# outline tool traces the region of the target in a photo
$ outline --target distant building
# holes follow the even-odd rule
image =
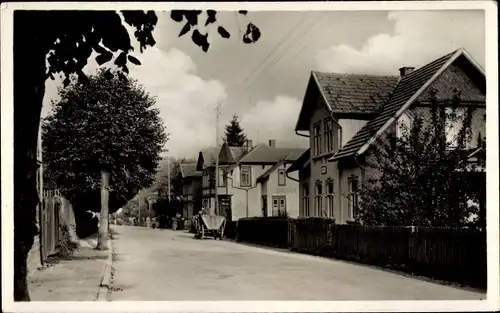
[[[216,214],[223,215],[229,220],[237,220],[244,217],[281,215],[298,216],[299,211],[298,198],[299,186],[297,177],[288,177],[284,171],[303,153],[305,149],[276,147],[276,141],[270,140],[269,145],[261,144],[254,146],[249,139],[244,147],[231,147],[225,142],[220,149],[214,148],[200,151],[197,170],[203,170],[203,206],[208,209],[215,205],[215,170],[216,150],[219,154],[219,174],[217,190],[219,206],[215,210]]]
[[[186,220],[187,227],[189,227],[190,222],[194,214],[200,210],[202,205],[202,172],[196,170],[197,164],[195,163],[181,163],[180,166],[179,178],[181,179],[182,187],[182,200],[183,210],[182,215]]]

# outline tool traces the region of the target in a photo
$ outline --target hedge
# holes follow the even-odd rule
[[[282,248],[288,248],[288,229],[289,219],[285,217],[253,217],[251,218],[244,218],[239,220],[237,224],[237,241],[243,242],[247,242]]]

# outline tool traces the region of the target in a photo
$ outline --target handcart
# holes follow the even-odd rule
[[[226,219],[224,216],[214,215],[198,215],[195,221],[196,230],[195,239],[203,239],[206,237],[212,237],[215,239],[220,238],[218,239],[222,240],[226,223]]]

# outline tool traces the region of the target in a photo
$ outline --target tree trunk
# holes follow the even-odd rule
[[[98,241],[96,249],[99,250],[107,250],[107,241],[109,238],[109,223],[108,225],[109,215],[108,198],[109,194],[108,190],[109,178],[109,174],[103,171],[101,174],[101,211],[98,236]]]
[[[37,162],[36,158],[38,134],[40,123],[40,118],[45,88],[45,67],[46,47],[39,36],[44,30],[35,30],[27,25],[35,26],[37,22],[32,19],[29,11],[15,11],[14,16],[14,65],[13,69],[14,75],[14,301],[30,301],[27,283],[27,256],[34,242],[34,237],[39,232],[36,223],[36,208],[39,202],[36,179],[37,169]]]

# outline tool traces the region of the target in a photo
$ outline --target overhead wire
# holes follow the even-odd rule
[[[287,32],[277,44],[268,54],[259,64],[258,66],[254,68],[254,70],[249,73],[246,77],[246,78],[241,81],[240,84],[244,84],[251,77],[272,55],[284,42],[301,24],[303,24],[309,12],[306,12],[298,22]]]
[[[274,60],[271,65],[266,68],[258,77],[253,80],[253,82],[248,85],[248,89],[254,85],[257,81],[271,70],[273,66],[275,66],[288,52],[292,48],[312,29],[312,27],[316,25],[324,15],[325,13],[326,12],[322,12],[318,17],[318,18],[314,20],[306,26],[300,35],[293,40]]]

